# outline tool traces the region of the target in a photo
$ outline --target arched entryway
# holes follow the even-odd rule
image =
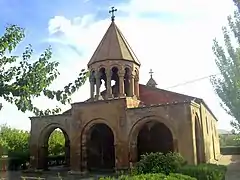
[[[175,130],[173,122],[171,120],[167,120],[161,117],[157,116],[149,116],[138,120],[133,126],[130,132],[129,137],[129,158],[130,164],[128,165],[134,164],[138,161],[141,154],[152,152],[163,152],[163,153],[171,151],[174,152],[178,151],[178,142],[176,138],[176,130]],[[143,135],[146,134],[145,136]]]
[[[173,152],[174,150],[173,143],[173,139],[172,134],[168,127],[164,124],[157,121],[152,121],[145,123],[142,127],[137,137],[137,144],[138,160],[140,160],[140,156],[147,153],[156,152],[160,152],[164,153]]]
[[[113,170],[115,166],[115,154],[114,139],[114,135],[111,129],[106,124],[102,123],[98,123],[98,124],[93,125],[89,130],[87,137],[87,165],[87,169],[90,171]]]
[[[66,132],[61,128],[55,126],[51,126],[44,129],[41,135],[39,145],[40,143],[39,152],[39,163],[38,168],[47,170],[51,170],[51,168],[55,168],[58,167],[58,169],[68,169],[70,165],[70,142],[69,137]]]

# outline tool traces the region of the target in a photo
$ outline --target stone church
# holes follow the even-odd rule
[[[51,133],[57,128],[63,131],[65,138],[65,153],[67,164],[71,171],[80,172],[84,172],[99,169],[107,169],[120,170],[128,168],[139,160],[141,154],[149,152],[178,152],[186,159],[189,164],[195,164],[217,160],[220,154],[219,140],[216,128],[217,120],[210,109],[202,99],[157,88],[157,84],[151,75],[150,80],[145,84],[139,84],[139,79],[140,63],[127,41],[115,23],[113,15],[111,23],[89,62],[88,67],[90,74],[89,80],[90,88],[90,98],[83,102],[78,102],[71,104],[71,108],[62,114],[40,117],[31,117],[30,162],[32,168],[43,169],[47,168],[48,144],[48,139]],[[100,91],[101,85],[107,89]]]

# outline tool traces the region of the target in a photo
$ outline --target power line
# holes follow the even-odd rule
[[[211,78],[209,77],[220,75],[220,73],[216,74],[214,74],[206,76],[196,79],[188,81],[174,85],[166,88],[167,89],[169,89],[177,87],[186,85],[192,83],[203,80],[204,79]]]

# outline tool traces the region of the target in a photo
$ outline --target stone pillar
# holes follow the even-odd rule
[[[136,97],[139,99],[139,79],[136,75],[134,81],[134,89]]]
[[[37,169],[42,169],[47,170],[48,168],[48,153],[47,155],[48,150],[48,146],[46,145],[42,145],[38,147],[38,156],[36,160],[37,162]]]
[[[100,77],[100,73],[96,73],[96,78],[95,76],[96,80],[96,99],[98,100],[100,96],[100,88],[101,84],[100,79],[101,75]]]
[[[125,97],[124,83],[124,79],[125,71],[120,71],[118,72],[119,80],[119,97]]]
[[[173,139],[173,151],[175,152],[179,152],[178,147],[178,140],[177,139]]]
[[[132,142],[130,145],[129,159],[130,165],[132,163],[133,164],[137,162],[138,160],[137,147],[137,143],[136,142]]]
[[[106,74],[107,78],[106,82],[107,80],[106,84],[108,85],[106,86],[107,92],[107,96],[105,97],[109,98],[113,98],[112,90],[111,83],[112,71],[110,70],[108,70]]]
[[[130,76],[130,95],[129,93],[130,97],[133,97],[135,95],[134,90],[134,85],[135,87],[134,80],[134,76],[132,73]]]
[[[90,95],[91,99],[94,99],[94,95],[95,89],[94,84],[95,86],[94,81],[94,79],[90,77],[89,82],[90,80]]]
[[[72,143],[70,140],[71,145],[70,143],[70,167],[71,171],[80,172],[81,170],[81,155],[80,142],[79,138],[78,137],[76,141],[75,142],[77,143]],[[77,141],[78,139],[79,141]]]
[[[81,164],[81,171],[83,172],[87,172],[88,171],[87,162],[87,148],[86,143],[82,143],[81,148],[82,153],[81,151],[82,155]]]
[[[129,167],[128,149],[128,143],[126,142],[117,142],[115,145],[115,167],[116,171],[127,170]]]
[[[38,161],[37,163],[38,157],[38,150],[37,145],[30,145],[30,168],[33,169],[37,169],[37,165]]]
[[[69,167],[70,165],[70,141],[69,140],[65,142],[65,158],[66,166]]]

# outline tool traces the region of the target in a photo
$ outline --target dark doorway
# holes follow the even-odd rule
[[[197,163],[197,164],[201,163],[201,138],[200,125],[198,117],[196,115],[195,120],[195,135],[196,147]]]
[[[167,126],[162,123],[152,121],[145,124],[140,131],[138,135],[137,141],[138,155],[138,160],[140,160],[141,155],[148,153],[155,152],[160,152],[164,153],[173,152],[173,138],[171,133]]]
[[[89,138],[87,142],[87,166],[89,171],[90,171],[113,170],[115,166],[115,153],[114,140],[114,136],[112,131],[107,125],[103,124],[95,124],[90,130]]]

